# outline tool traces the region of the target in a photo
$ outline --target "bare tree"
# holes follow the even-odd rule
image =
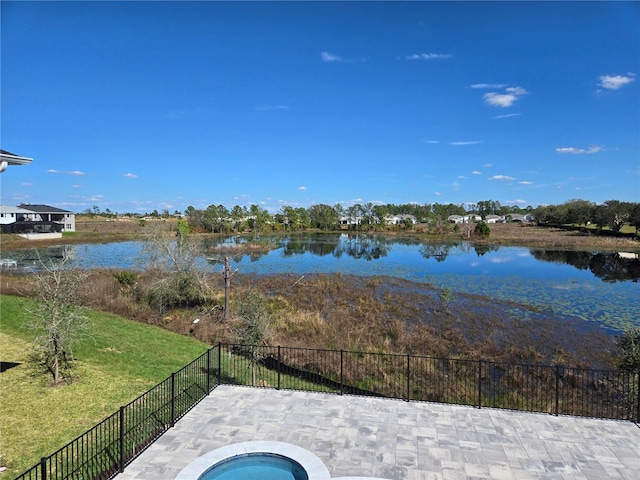
[[[176,273],[191,272],[195,271],[197,259],[203,256],[200,242],[194,237],[190,235],[189,227],[184,220],[179,220],[176,231],[163,222],[155,224],[150,230],[150,234],[142,249],[147,268],[169,271]]]
[[[31,317],[29,328],[38,334],[34,342],[34,359],[51,374],[54,383],[59,383],[65,376],[71,367],[74,359],[73,348],[87,332],[89,319],[84,312],[84,308],[79,304],[81,287],[89,274],[85,271],[64,268],[67,261],[67,256],[57,266],[52,262],[47,265],[41,260],[41,270],[33,274],[32,283],[36,303],[27,309]]]
[[[198,238],[190,235],[189,227],[185,220],[180,220],[176,229],[169,228],[165,223],[155,225],[143,247],[141,260],[145,262],[145,267],[158,273],[156,282],[149,288],[146,295],[148,302],[156,306],[162,311],[177,307],[204,305],[210,298],[211,290],[206,272],[198,266],[197,262],[204,257],[202,245]]]

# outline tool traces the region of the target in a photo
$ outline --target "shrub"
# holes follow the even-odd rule
[[[448,311],[449,304],[453,302],[454,300],[454,296],[450,288],[445,288],[439,293],[439,297],[446,311],[447,310]]]
[[[123,271],[114,272],[113,275],[118,283],[123,289],[128,290],[135,285],[138,278],[138,274],[132,271],[122,270]]]
[[[239,332],[239,336],[242,344],[251,345],[262,345],[266,340],[270,323],[270,316],[267,305],[263,297],[256,293],[250,291],[237,301],[237,314],[240,319]]]
[[[481,236],[488,237],[490,234],[490,228],[486,222],[482,221],[481,221],[476,224],[474,231],[475,234]]]
[[[640,372],[640,328],[636,327],[626,329],[622,335],[617,338],[616,343],[618,347],[622,350],[622,357],[620,363],[620,369],[631,372]]]
[[[181,273],[163,279],[151,286],[147,291],[143,293],[142,298],[151,306],[157,308],[161,313],[172,309],[190,307],[197,307],[205,305],[208,301],[208,296],[201,286],[200,282],[195,275],[188,273]]]

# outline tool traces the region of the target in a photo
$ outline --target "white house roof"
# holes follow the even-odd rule
[[[0,214],[29,214],[33,213],[33,211],[24,209],[19,207],[13,206],[0,205]]]
[[[24,209],[30,213],[58,214],[59,213],[73,213],[73,212],[55,207],[39,204],[21,204],[19,208]]]

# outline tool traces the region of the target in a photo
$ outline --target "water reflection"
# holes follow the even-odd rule
[[[414,252],[422,258],[443,264],[451,255],[467,259],[475,253],[474,258],[482,259],[482,265],[504,263],[505,257],[513,261],[514,248],[483,244],[476,244],[466,241],[442,243],[426,242],[416,237],[401,237],[377,235],[338,233],[334,234],[312,234],[249,236],[236,236],[223,239],[208,239],[203,242],[204,250],[214,256],[231,256],[235,262],[248,261],[258,263],[276,255],[283,258],[303,257],[307,259],[313,257],[341,259],[376,261],[389,257],[393,253],[393,258],[408,257]],[[41,260],[47,265],[60,263],[64,258],[68,259],[67,265],[85,268],[145,268],[141,242],[122,242],[109,244],[69,245],[12,251],[2,256],[2,260],[9,260],[20,269],[37,269]],[[538,248],[522,249],[518,255],[550,264],[568,265],[578,270],[591,272],[597,278],[605,282],[638,282],[640,278],[640,260],[637,254],[618,252],[601,252],[550,250]],[[224,250],[225,254],[216,254],[217,249],[230,246],[239,248],[236,252]],[[245,247],[262,243],[272,248],[253,249]],[[213,264],[203,260],[202,265]],[[474,267],[481,264],[470,262]],[[446,263],[452,268],[451,262]]]
[[[393,242],[388,238],[374,235],[340,234],[323,234],[321,235],[299,235],[281,238],[280,244],[283,248],[283,256],[290,256],[308,253],[320,256],[331,255],[336,258],[346,255],[355,259],[361,259],[369,261],[379,259],[387,256]]]
[[[446,243],[426,242],[418,237],[401,237],[345,233],[331,234],[276,235],[204,240],[205,254],[197,266],[205,271],[221,271],[219,259],[225,256],[232,257],[232,268],[248,275],[294,273],[303,275],[316,273],[329,274],[337,272],[362,276],[387,276],[428,283],[437,287],[552,309],[556,312],[618,328],[631,324],[640,326],[640,304],[637,300],[640,275],[640,261],[635,254],[546,250],[538,248],[495,246],[462,241]],[[68,257],[67,267],[127,269],[143,269],[147,263],[142,242],[123,242],[119,243],[78,245],[4,252],[1,259],[16,259],[17,270],[30,271],[38,267],[40,260],[59,262]],[[207,261],[208,257],[216,257],[219,261]]]
[[[500,247],[496,245],[480,244],[474,244],[473,247],[478,257],[481,257],[488,253],[492,252],[496,252],[498,251]]]
[[[10,255],[3,255],[3,260],[15,261],[15,266],[25,272],[34,271],[42,269],[42,265],[49,267],[54,267],[62,264],[66,258],[70,265],[76,260],[76,247],[69,245],[55,246],[46,248],[36,249],[28,249],[11,251]]]
[[[453,247],[459,248],[459,245],[445,244],[424,244],[419,249],[420,253],[424,258],[429,259],[434,258],[438,262],[442,262],[446,260],[450,253]]]
[[[640,278],[640,260],[636,254],[627,254],[624,252],[606,252],[560,251],[536,249],[531,249],[531,255],[537,260],[554,263],[565,264],[570,265],[580,270],[588,270],[603,281],[608,282],[613,282],[628,281],[637,282]]]

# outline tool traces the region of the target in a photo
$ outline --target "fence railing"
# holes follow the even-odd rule
[[[409,401],[425,401],[536,412],[625,420],[640,422],[640,373],[584,369],[559,366],[516,364],[475,360],[439,358],[421,356],[296,348],[218,344],[172,375],[51,455],[21,475],[16,480],[112,479],[178,420],[220,384],[232,384],[258,387],[393,398]]]
[[[95,426],[49,456],[42,458],[40,462],[21,475],[15,480],[61,480],[65,479],[84,480],[104,480],[112,478],[123,471],[126,466],[209,393],[215,386],[218,367],[211,364],[219,357],[215,353],[219,346],[210,349],[187,365]]]

